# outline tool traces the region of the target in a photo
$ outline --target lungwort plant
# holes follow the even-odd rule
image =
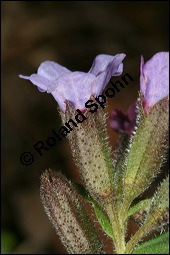
[[[99,55],[95,58],[91,68],[88,73],[80,72],[72,72],[64,67],[52,61],[46,61],[41,64],[37,73],[30,76],[19,75],[21,78],[28,79],[42,92],[51,93],[58,103],[62,122],[61,135],[68,137],[74,159],[82,179],[83,185],[75,183],[68,179],[59,171],[46,170],[41,179],[40,195],[44,209],[67,251],[71,254],[105,254],[105,249],[95,227],[85,208],[83,200],[91,205],[103,230],[113,241],[113,253],[118,254],[168,254],[168,234],[165,230],[168,207],[168,176],[162,181],[152,197],[140,201],[141,195],[150,185],[159,172],[162,165],[166,159],[168,144],[168,114],[169,104],[168,91],[169,87],[168,78],[168,62],[169,54],[165,52],[158,52],[145,64],[142,56],[140,74],[140,90],[138,98],[130,107],[127,115],[120,110],[114,109],[110,117],[110,124],[113,129],[121,134],[113,152],[109,146],[106,124],[106,98],[102,94],[111,77],[121,75],[123,71],[123,60],[126,54],[118,54],[114,56],[106,55]],[[128,241],[126,237],[129,219],[137,214],[143,215],[138,230]],[[142,243],[143,238],[155,230],[160,230],[157,237]],[[135,203],[137,197],[139,202]]]

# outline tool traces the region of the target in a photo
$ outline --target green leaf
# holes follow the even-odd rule
[[[146,210],[149,206],[152,200],[150,199],[147,199],[143,200],[138,203],[129,209],[128,213],[127,214],[127,218],[132,215],[136,212],[140,210]]]
[[[124,178],[125,193],[124,200],[126,204],[131,202],[146,189],[153,179],[158,173],[162,164],[165,160],[165,158],[167,151],[168,143],[169,125],[168,127],[169,119],[169,113],[168,115],[169,107],[169,100],[167,96],[153,106],[149,114],[144,116],[140,122],[138,127],[136,133],[132,139],[132,143],[129,152],[127,164],[126,171]]]
[[[128,135],[123,132],[121,132],[120,139],[119,137],[118,143],[114,151],[114,159],[113,163],[115,171],[114,174],[113,183],[114,181],[114,194],[115,198],[114,202],[117,206],[121,208],[121,206],[124,194],[124,189],[123,191],[124,185],[124,175],[126,167],[127,156],[128,154],[127,150],[129,145],[130,140],[130,136]]]
[[[73,129],[71,125],[71,133],[69,130],[67,136],[69,140],[73,157],[78,168],[80,172],[81,177],[83,180],[86,188],[92,197],[97,200],[99,205],[103,206],[109,201],[107,200],[113,201],[113,186],[111,181],[113,178],[113,167],[111,153],[111,149],[109,145],[106,124],[106,115],[105,110],[100,107],[93,115],[90,111],[86,111],[84,114],[76,111],[68,102],[66,108],[65,114],[61,110],[60,112],[63,125],[67,124],[66,126],[70,125],[70,119],[78,126]],[[77,121],[82,123],[77,125],[74,120],[80,119],[81,116],[81,121]]]
[[[166,232],[161,235],[148,241],[137,246],[132,253],[133,254],[169,254],[169,232]]]
[[[152,230],[158,225],[160,225],[163,220],[164,222],[164,218],[166,218],[166,215],[168,211],[169,205],[169,176],[167,176],[163,181],[158,189],[155,193],[153,199],[152,197],[152,202],[150,205],[146,219],[143,225],[143,227],[146,231],[146,228],[148,232]]]
[[[74,185],[78,192],[87,202],[91,203],[95,212],[97,218],[103,230],[107,235],[113,239],[114,234],[113,233],[112,227],[108,218],[103,212],[97,203],[90,195],[86,190],[81,184],[74,183]]]
[[[48,216],[52,224],[69,254],[103,254],[103,250],[101,241],[99,237],[96,229],[88,214],[87,213],[78,193],[72,183],[60,172],[55,172],[51,170],[46,170],[41,177],[41,181],[40,194],[42,202],[44,209]]]

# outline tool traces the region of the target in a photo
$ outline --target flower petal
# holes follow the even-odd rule
[[[91,68],[89,71],[89,73],[91,73],[95,75],[96,76],[105,71],[108,65],[113,61],[114,57],[114,56],[103,54],[99,54],[101,55],[97,55],[94,60]]]
[[[123,66],[122,61],[126,54],[118,54],[115,56],[105,55],[103,54],[96,57],[93,63],[92,67],[88,73],[80,72],[72,72],[66,68],[52,61],[45,61],[39,66],[37,74],[32,74],[31,76],[27,76],[19,75],[20,78],[28,79],[35,85],[36,85],[41,92],[48,91],[46,92],[52,94],[62,110],[65,111],[66,106],[64,101],[69,101],[72,106],[76,109],[84,110],[86,109],[85,104],[90,98],[92,96],[97,96],[104,91],[103,90],[113,75],[120,75],[123,70]]]
[[[89,73],[91,73],[97,76],[101,73],[106,71],[108,67],[109,64],[113,62],[114,59],[119,60],[117,63],[118,65],[116,66],[115,64],[113,72],[112,76],[113,75],[120,75],[122,73],[122,69],[123,68],[119,69],[119,66],[122,61],[126,55],[124,54],[118,54],[114,56],[103,54],[99,54],[101,55],[97,55],[94,60],[91,69],[90,68]]]
[[[146,112],[150,112],[148,111],[159,101],[165,97],[168,96],[169,92],[169,53],[167,52],[160,52],[156,54],[155,54],[151,59],[144,64],[144,61],[142,56],[141,63],[140,86],[140,88],[144,96],[144,108]]]
[[[30,76],[19,75],[20,78],[27,79],[31,81],[34,85],[36,85],[41,92],[45,92],[46,91],[48,86],[49,86],[51,82],[48,79],[41,76],[37,74],[33,74]]]
[[[123,66],[122,62],[126,55],[122,53],[123,54],[118,54],[114,56],[104,55],[98,55],[101,57],[98,57],[96,61],[96,65],[94,65],[92,69],[92,73],[97,73],[97,85],[95,88],[94,94],[97,96],[97,95],[101,94],[112,76],[117,76],[122,74],[123,70]],[[99,73],[99,69],[103,71],[101,71]],[[102,62],[103,59],[103,64]],[[98,69],[98,74],[97,72]]]
[[[84,110],[85,109],[85,104],[90,98],[90,97],[93,93],[93,89],[96,85],[96,77],[93,75],[88,73],[80,72],[76,71],[78,72],[72,72],[64,75],[57,80],[55,80],[47,91],[53,94],[59,104],[62,105],[62,110],[65,111],[64,103],[65,101],[69,101],[72,106],[76,109]]]
[[[37,73],[41,76],[46,78],[51,81],[55,81],[54,80],[59,78],[61,76],[67,73],[71,72],[71,71],[64,67],[52,61],[48,61],[48,60],[46,61],[41,63],[41,64],[38,69],[38,72]]]
[[[61,92],[57,91],[59,92],[54,91],[52,92],[51,93],[57,102],[60,108],[64,113],[66,109],[65,99],[64,96]]]
[[[42,62],[38,69],[37,74],[32,74],[31,76],[27,76],[19,75],[20,78],[22,78],[30,80],[34,85],[38,86],[39,91],[44,92],[48,89],[47,88],[51,83],[52,82],[57,79],[61,76],[67,73],[70,73],[71,71],[64,67],[52,61],[44,61],[46,62]]]

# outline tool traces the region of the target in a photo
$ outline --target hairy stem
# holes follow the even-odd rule
[[[142,238],[146,233],[147,231],[147,229],[144,229],[143,227],[139,229],[136,233],[127,244],[125,251],[124,255],[125,254],[131,254],[131,253],[135,247],[135,246]]]
[[[110,203],[106,205],[106,210],[108,215],[110,219],[110,221],[112,225],[114,235],[114,239],[113,239],[115,247],[116,253],[117,254],[124,254],[125,248],[125,229],[123,223],[122,225],[122,221],[120,221],[112,205]]]

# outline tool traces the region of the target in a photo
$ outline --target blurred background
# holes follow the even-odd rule
[[[2,253],[31,254],[67,254],[51,226],[41,204],[39,195],[40,177],[44,169],[62,170],[69,178],[80,183],[79,175],[72,159],[68,143],[65,138],[41,157],[34,151],[33,146],[37,141],[45,141],[51,134],[52,129],[58,130],[61,125],[56,102],[50,94],[39,92],[36,86],[32,85],[29,81],[20,79],[17,74],[29,75],[36,72],[40,63],[46,60],[52,60],[64,66],[73,71],[77,70],[87,72],[90,68],[93,60],[97,54],[112,54],[123,53],[127,55],[124,61],[124,73],[128,73],[136,80],[130,83],[126,89],[121,90],[113,99],[109,99],[109,114],[113,108],[122,108],[125,112],[131,103],[136,99],[139,88],[139,76],[140,58],[142,54],[146,61],[159,51],[168,51],[168,1],[88,1],[1,1],[2,25],[2,91],[2,127],[1,131],[2,147]],[[25,166],[21,164],[20,159],[21,154],[28,151],[34,154],[34,161],[32,165]],[[114,146],[118,135],[108,127],[111,145]],[[110,242],[105,236],[101,234],[107,247],[107,253],[111,255]],[[166,175],[167,163],[163,169],[162,173],[154,183],[156,184]],[[129,232],[133,232],[136,226],[132,223]],[[111,81],[116,81],[119,77],[113,77]],[[153,192],[148,190],[147,196]]]

